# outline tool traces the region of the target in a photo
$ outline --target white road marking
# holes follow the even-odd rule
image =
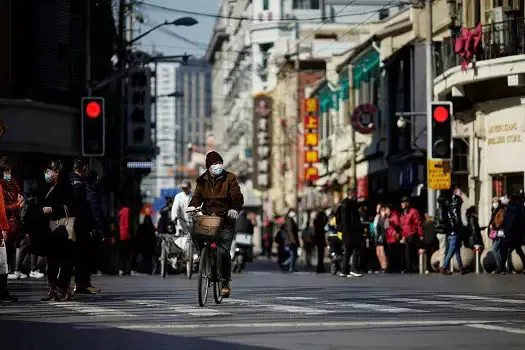
[[[525,300],[515,299],[504,299],[488,297],[471,295],[440,295],[437,297],[446,298],[460,299],[471,300],[486,301],[495,303],[512,304],[525,304]]]
[[[181,313],[188,314],[194,316],[209,316],[230,315],[230,313],[220,311],[213,309],[208,308],[194,307],[186,305],[180,304],[174,304],[157,300],[125,300],[127,302],[138,305],[150,307],[155,308],[153,307],[161,308],[164,310],[168,310],[172,311],[176,313]]]
[[[525,335],[525,330],[516,328],[500,326],[495,325],[483,324],[479,324],[473,323],[475,324],[465,324],[465,326],[472,328],[474,328],[486,330],[498,331],[516,334],[520,334]]]
[[[242,322],[236,323],[228,323],[220,324],[216,323],[182,324],[158,324],[118,325],[112,325],[112,327],[123,329],[195,329],[248,328],[294,328],[298,327],[307,328],[326,328],[373,327],[410,326],[414,327],[423,326],[443,326],[464,325],[477,324],[482,325],[488,323],[496,323],[505,321],[468,320],[393,320],[389,321],[341,321],[319,322],[269,322],[247,323]]]
[[[287,300],[296,301],[303,301],[316,300],[319,298],[309,297],[302,297],[299,296],[295,297],[277,297],[277,299]]]
[[[327,302],[324,304],[337,306],[345,308],[349,308],[361,310],[365,310],[378,312],[395,313],[422,313],[429,312],[423,310],[407,308],[400,307],[388,306],[377,304],[364,303],[346,302]]]
[[[72,302],[53,302],[49,304],[51,305],[71,310],[72,311],[99,317],[136,317],[136,315],[128,313],[118,310],[109,308],[90,305],[84,303]]]
[[[320,315],[332,313],[337,312],[336,310],[327,310],[312,308],[297,306],[288,305],[272,304],[265,304],[254,301],[249,300],[233,299],[228,299],[227,304],[238,305],[247,305],[253,308],[264,308],[279,312],[294,313],[310,315]]]
[[[398,302],[405,302],[410,304],[423,305],[436,306],[440,306],[452,308],[457,309],[474,311],[489,312],[514,312],[519,310],[510,309],[497,307],[485,306],[479,306],[471,304],[456,303],[449,301],[423,300],[410,298],[388,298],[383,300]]]

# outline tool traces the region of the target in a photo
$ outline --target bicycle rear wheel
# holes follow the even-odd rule
[[[198,301],[200,306],[203,307],[205,306],[207,301],[209,284],[210,278],[210,264],[208,252],[209,247],[204,247],[201,252],[199,268],[198,279]]]
[[[193,257],[194,255],[193,246],[193,242],[190,240],[189,240],[187,253],[186,262],[186,277],[189,279],[191,279],[193,271],[193,265],[194,261]]]
[[[165,249],[163,246],[160,260],[160,265],[161,263],[160,269],[161,277],[164,278],[166,277],[167,273],[167,269],[168,261],[166,251],[165,253]]]

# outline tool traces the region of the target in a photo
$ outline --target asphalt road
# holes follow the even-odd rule
[[[11,288],[21,299],[20,303],[0,304],[0,349],[76,349],[182,349],[234,349],[252,350],[275,349],[326,350],[347,349],[522,349],[525,343],[525,275],[494,276],[490,275],[443,276],[395,275],[366,275],[361,278],[343,278],[306,272],[291,274],[282,273],[266,261],[257,261],[244,274],[234,276],[232,297],[216,306],[211,298],[206,308],[199,308],[197,302],[197,280],[187,280],[182,276],[169,276],[164,280],[158,276],[94,278],[94,283],[104,291],[97,296],[79,296],[74,301],[65,303],[43,303],[38,300],[45,292],[45,283],[41,281],[22,281],[11,283]]]

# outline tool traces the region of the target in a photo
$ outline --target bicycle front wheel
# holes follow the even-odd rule
[[[212,258],[213,264],[212,268],[214,273],[213,284],[213,288],[214,300],[216,304],[221,304],[223,299],[223,297],[221,294],[221,286],[219,270],[219,261],[217,252],[214,252]]]
[[[210,278],[210,264],[208,252],[208,247],[204,247],[201,252],[199,267],[198,280],[198,298],[199,306],[204,307],[206,303],[208,295],[208,291]]]
[[[187,253],[186,264],[186,277],[189,279],[191,279],[193,271],[193,265],[194,261],[193,257],[194,253],[193,248],[193,242],[190,240],[189,240]]]

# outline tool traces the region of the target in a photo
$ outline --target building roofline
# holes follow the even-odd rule
[[[220,50],[224,42],[229,40],[229,36],[224,29],[222,29],[218,31],[214,31],[212,38],[207,48],[205,55],[205,60],[211,64],[213,64],[215,60],[215,53]]]

